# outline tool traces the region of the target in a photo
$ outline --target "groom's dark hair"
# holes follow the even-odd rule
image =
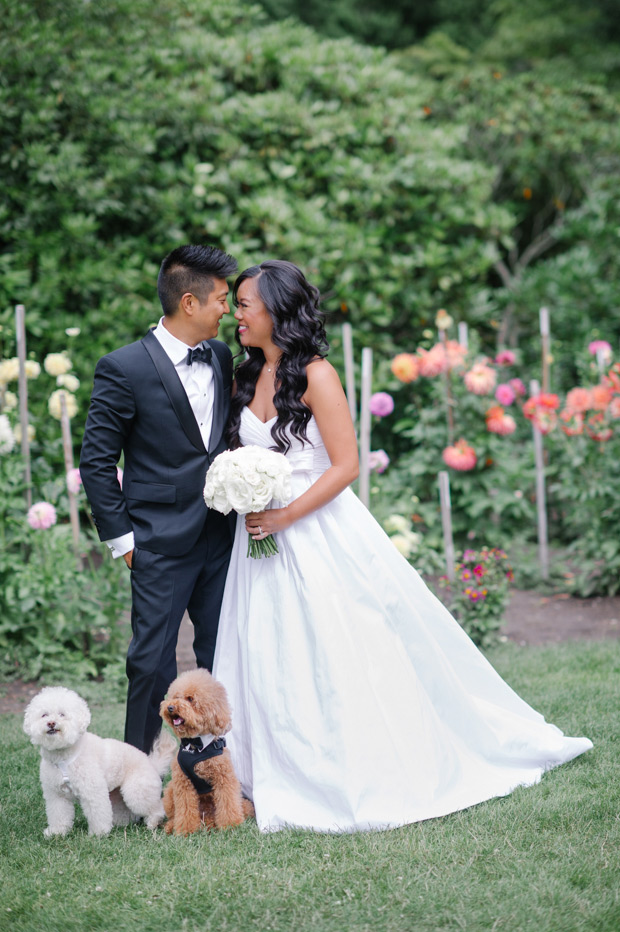
[[[172,316],[177,310],[181,297],[188,292],[192,293],[201,301],[205,300],[214,287],[214,279],[225,279],[237,271],[237,262],[233,257],[214,247],[197,245],[185,245],[175,249],[165,257],[161,265],[157,282],[158,295],[165,316]]]

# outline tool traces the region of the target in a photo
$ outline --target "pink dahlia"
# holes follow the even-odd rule
[[[390,462],[388,454],[382,449],[369,452],[369,469],[380,474],[386,470]]]
[[[503,366],[510,366],[514,364],[516,357],[514,352],[509,350],[502,350],[496,355],[495,360],[495,364]]]
[[[391,363],[391,370],[398,380],[404,383],[409,383],[415,381],[419,376],[418,358],[414,355],[409,353],[400,353],[395,356]]]
[[[508,406],[514,402],[516,398],[516,393],[514,388],[508,383],[502,383],[496,387],[495,398],[501,405]]]
[[[608,410],[609,416],[613,419],[620,419],[620,396],[615,395],[610,403]]]
[[[508,383],[513,389],[517,395],[522,397],[526,395],[526,388],[523,382],[520,378],[513,378]]]
[[[420,375],[427,377],[434,377],[440,374],[448,368],[448,359],[443,345],[438,343],[433,346],[430,350],[418,349],[419,358],[418,361]]]
[[[466,387],[470,392],[479,395],[489,394],[495,386],[496,380],[496,375],[493,369],[483,363],[477,363],[465,374],[464,379]]]
[[[611,359],[613,354],[611,345],[606,340],[596,340],[589,343],[588,350],[593,356],[601,355],[604,362],[609,362]]]
[[[497,417],[491,417],[487,418],[486,423],[487,429],[489,432],[504,436],[512,434],[516,429],[516,420],[510,415],[502,413],[502,415]]]
[[[445,463],[450,467],[459,471],[468,471],[474,468],[477,462],[477,457],[473,448],[462,438],[452,446],[448,446],[443,450],[442,457]]]
[[[74,495],[77,495],[82,484],[79,468],[73,468],[66,473],[66,482],[68,491]]]
[[[391,395],[385,392],[377,392],[371,396],[369,404],[370,414],[380,417],[385,417],[392,413],[394,409],[394,401]]]
[[[27,519],[28,523],[33,529],[42,530],[48,529],[56,523],[57,516],[55,507],[50,503],[44,501],[40,501],[32,505],[27,514]]]
[[[566,398],[566,408],[572,411],[581,413],[589,410],[592,406],[592,396],[590,390],[580,387],[576,387],[568,392]]]

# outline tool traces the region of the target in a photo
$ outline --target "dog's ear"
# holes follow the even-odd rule
[[[210,693],[208,705],[211,721],[212,733],[216,735],[223,735],[229,732],[232,726],[230,709],[225,688],[221,683],[213,680],[211,695]]]

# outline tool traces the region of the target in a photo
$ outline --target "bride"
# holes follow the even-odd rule
[[[280,450],[292,464],[293,501],[239,518],[220,619],[213,673],[227,688],[234,712],[229,747],[245,794],[253,799],[259,827],[266,832],[293,825],[327,832],[384,829],[444,815],[537,782],[544,771],[570,760],[593,746],[587,738],[570,738],[532,709],[502,680],[348,487],[358,474],[356,437],[338,375],[324,357],[327,349],[317,290],[291,262],[267,261],[240,274],[233,289],[239,340],[248,357],[237,367],[228,438],[231,446],[255,444]],[[275,533],[280,554],[265,559],[246,558],[248,530],[256,540]]]

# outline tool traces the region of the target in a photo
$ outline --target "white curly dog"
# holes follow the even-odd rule
[[[87,732],[91,717],[88,705],[76,692],[63,687],[46,687],[33,698],[25,710],[23,729],[41,753],[40,776],[45,801],[48,824],[44,836],[65,835],[73,826],[75,801],[79,802],[86,817],[90,835],[107,835],[114,825],[125,825],[142,817],[149,829],[155,829],[164,818],[162,798],[162,778],[169,768],[171,759],[178,747],[170,734],[159,738],[149,756],[132,746],[114,739],[105,739]]]

